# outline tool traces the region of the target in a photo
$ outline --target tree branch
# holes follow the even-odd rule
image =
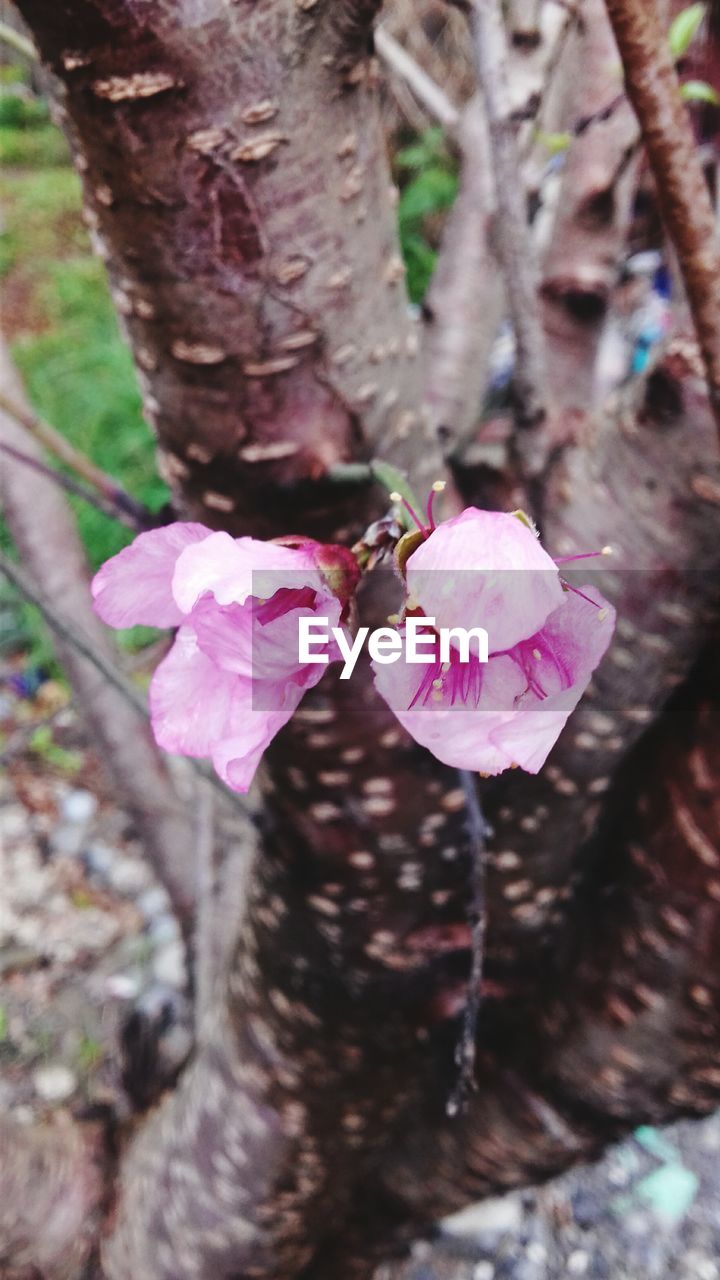
[[[137,699],[134,692],[118,695],[118,675],[106,631],[92,611],[86,565],[73,520],[54,481],[0,453],[0,498],[10,531],[25,566],[39,589],[38,603],[57,620],[72,617],[72,633],[81,632],[87,642],[84,653],[70,637],[67,627],[56,644],[59,661],[66,673],[91,736],[107,760],[120,793],[138,827],[143,846],[159,878],[167,887],[180,921],[187,931],[194,904],[191,849],[186,817],[152,741],[127,698]],[[29,454],[36,448],[31,438],[0,408],[0,423],[4,440],[13,446],[17,443]],[[0,380],[8,388],[13,405],[22,399],[22,389],[6,352],[0,349]],[[17,568],[4,562],[4,572],[34,594]],[[102,679],[98,679],[98,665],[102,670]]]
[[[403,46],[381,25],[375,32],[374,41],[376,51],[390,71],[402,79],[409,87],[419,102],[431,118],[437,121],[449,134],[454,135],[460,123],[460,112],[444,91],[406,51]]]
[[[530,471],[536,474],[544,463],[544,452],[538,430],[549,409],[545,384],[545,350],[539,311],[538,289],[539,279],[529,228],[526,200],[516,143],[507,76],[507,46],[500,0],[472,0],[471,19],[479,80],[485,105],[494,170],[497,205],[496,244],[504,275],[516,345],[516,365],[514,377],[518,425],[533,435],[517,441]]]
[[[570,142],[557,199],[557,209],[542,267],[541,309],[546,340],[548,380],[555,405],[585,411],[596,400],[596,364],[610,297],[627,242],[639,161],[637,121],[625,96],[618,98],[613,69],[619,56],[603,0],[585,0],[575,53],[576,87],[569,108],[573,120],[583,118],[583,130]]]
[[[88,457],[70,443],[67,438],[37,415],[30,406],[19,403],[4,391],[0,391],[0,412],[12,418],[26,431],[36,439],[41,446],[56,457],[84,480],[105,499],[118,514],[131,522],[133,527],[139,530],[150,528],[153,522],[151,514],[146,507],[128,494],[113,478],[109,476]]]
[[[433,431],[439,433],[448,456],[467,437],[479,418],[492,348],[496,338],[504,299],[502,280],[492,256],[489,243],[495,204],[488,152],[487,128],[481,103],[475,100],[464,110],[459,131],[462,156],[459,192],[445,226],[438,261],[424,306],[423,367],[423,399]]]
[[[696,146],[689,114],[680,96],[679,82],[656,5],[639,0],[607,0],[607,8],[623,63],[627,93],[635,110],[656,184],[661,212],[669,235],[676,250],[705,367],[713,410],[720,429],[720,253],[714,212]]]

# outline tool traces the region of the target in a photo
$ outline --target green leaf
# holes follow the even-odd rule
[[[443,131],[439,128],[433,128],[427,130],[413,143],[398,151],[394,157],[395,163],[399,168],[421,169],[430,164],[436,162],[445,150]]]
[[[4,1041],[8,1035],[8,1020],[6,1011],[4,1007],[0,1005],[0,1042]]]
[[[409,183],[403,192],[400,200],[398,213],[401,226],[417,221],[426,216],[449,207],[453,202],[457,194],[458,181],[455,175],[437,166],[425,170]]]
[[[679,13],[671,24],[668,36],[669,47],[673,57],[676,61],[684,56],[695,37],[705,17],[706,3],[694,3]]]
[[[720,106],[720,96],[716,90],[709,84],[703,81],[689,81],[681,84],[681,95],[684,101],[689,103],[696,102],[707,103],[716,106]]]

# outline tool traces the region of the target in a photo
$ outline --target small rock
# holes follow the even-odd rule
[[[148,933],[157,947],[179,939],[180,935],[179,927],[175,917],[167,913],[163,913],[150,921],[148,928]]]
[[[74,1073],[66,1066],[60,1063],[51,1063],[36,1069],[33,1073],[33,1082],[36,1093],[46,1102],[57,1103],[67,1100],[74,1093],[77,1083]]]
[[[137,900],[137,905],[142,914],[148,919],[168,913],[170,902],[167,892],[162,886],[157,885],[144,891]]]
[[[105,992],[111,997],[122,1000],[135,1000],[140,992],[140,983],[136,978],[128,974],[119,973],[108,976],[105,982]]]
[[[139,862],[116,854],[109,865],[108,876],[109,883],[115,892],[126,897],[135,897],[143,891],[147,885],[148,875],[146,868]]]
[[[153,972],[157,981],[165,983],[176,988],[184,987],[186,979],[185,958],[184,945],[179,941],[173,941],[163,946],[156,955],[153,961]]]
[[[444,1219],[441,1225],[442,1232],[453,1236],[466,1237],[498,1236],[519,1229],[522,1217],[522,1206],[518,1197],[511,1195],[500,1198],[490,1198],[450,1216]]]
[[[569,1256],[567,1262],[567,1270],[570,1275],[580,1276],[585,1274],[588,1269],[590,1261],[590,1257],[588,1253],[583,1250],[575,1250]]]
[[[84,861],[89,873],[106,879],[115,856],[115,851],[108,845],[99,841],[94,841],[87,848],[84,855]]]
[[[697,1251],[693,1250],[688,1253],[685,1258],[685,1265],[690,1268],[690,1274],[698,1280],[717,1280],[720,1273],[718,1266],[710,1257],[704,1256]]]
[[[600,1198],[594,1190],[586,1190],[581,1188],[574,1193],[571,1198],[571,1204],[574,1220],[582,1230],[587,1230],[597,1225],[606,1212],[606,1205],[601,1202]]]
[[[97,808],[97,800],[93,794],[85,790],[78,789],[69,791],[61,798],[60,805],[62,818],[65,822],[80,825],[86,825],[93,816]]]
[[[7,841],[18,839],[26,836],[28,829],[28,821],[26,812],[22,807],[13,805],[3,806],[1,822],[3,836]]]

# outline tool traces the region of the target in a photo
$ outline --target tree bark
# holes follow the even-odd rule
[[[690,883],[685,903],[677,836],[709,858],[716,815],[703,812],[716,748],[701,697],[688,702],[687,732],[704,744],[706,766],[681,763],[685,737],[648,748],[638,778],[682,776],[682,804],[670,813],[639,789],[621,803],[609,784],[703,646],[718,559],[720,507],[708,409],[693,347],[679,342],[648,381],[646,395],[584,425],[546,479],[545,537],[557,554],[617,541],[621,567],[601,580],[622,613],[622,629],[590,699],[572,721],[541,778],[513,776],[488,790],[490,926],[476,1099],[454,1123],[445,1116],[469,971],[470,860],[462,789],[457,776],[411,744],[373,694],[367,670],[348,684],[324,680],[267,754],[265,839],[249,878],[246,911],[224,988],[194,1063],[124,1156],[117,1207],[103,1254],[108,1280],[366,1277],[388,1239],[475,1194],[536,1178],[593,1152],[635,1115],[657,1118],[710,1105],[718,1041],[715,994],[684,998],[701,940],[685,926],[694,903],[705,913],[704,954],[715,955],[712,876]],[[21,5],[44,56],[60,78],[90,210],[135,352],[179,510],[232,531],[271,535],[297,531],[345,540],[378,508],[375,494],[338,487],[327,474],[334,463],[362,459],[375,450],[412,464],[419,487],[438,474],[438,449],[419,408],[416,336],[407,313],[372,63],[322,1],[138,5],[123,0],[24,0]],[[685,1097],[673,1096],[669,1068],[686,1073]],[[657,1011],[658,988],[673,983],[678,998]],[[638,840],[652,849],[648,874],[632,852]],[[684,574],[700,566],[700,590],[683,591]],[[366,621],[386,605],[376,597],[363,605]],[[657,415],[658,385],[675,412]],[[373,1207],[373,1228],[360,1223],[359,1204]],[[643,927],[656,941],[638,947]]]
[[[713,409],[720,429],[720,256],[715,215],[697,150],[690,117],[680,95],[679,81],[657,7],[638,0],[607,0],[607,7],[624,67],[627,93],[641,125],[644,142],[657,187],[658,200],[666,228],[676,250],[705,366]]]

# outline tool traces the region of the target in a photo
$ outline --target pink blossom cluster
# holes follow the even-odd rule
[[[155,671],[150,688],[151,721],[158,744],[169,752],[210,759],[222,780],[235,791],[247,791],[266,747],[295,712],[305,692],[322,678],[326,666],[299,661],[299,619],[317,617],[350,638],[350,606],[360,571],[350,551],[301,538],[267,542],[215,532],[195,523],[178,523],[142,534],[100,569],[92,584],[96,611],[107,624],[120,629],[138,624],[177,629],[171,649]],[[428,660],[422,667],[402,661],[392,667],[373,663],[376,688],[410,735],[446,764],[493,775],[515,765],[538,772],[611,641],[615,612],[593,588],[569,589],[529,524],[515,515],[471,509],[428,530],[402,566],[407,598],[397,628],[402,635],[408,616],[432,617],[436,629],[483,626],[493,641],[487,662],[450,651],[450,660],[441,661],[439,643],[426,642]],[[330,663],[341,658],[336,640],[330,638],[325,652]]]

